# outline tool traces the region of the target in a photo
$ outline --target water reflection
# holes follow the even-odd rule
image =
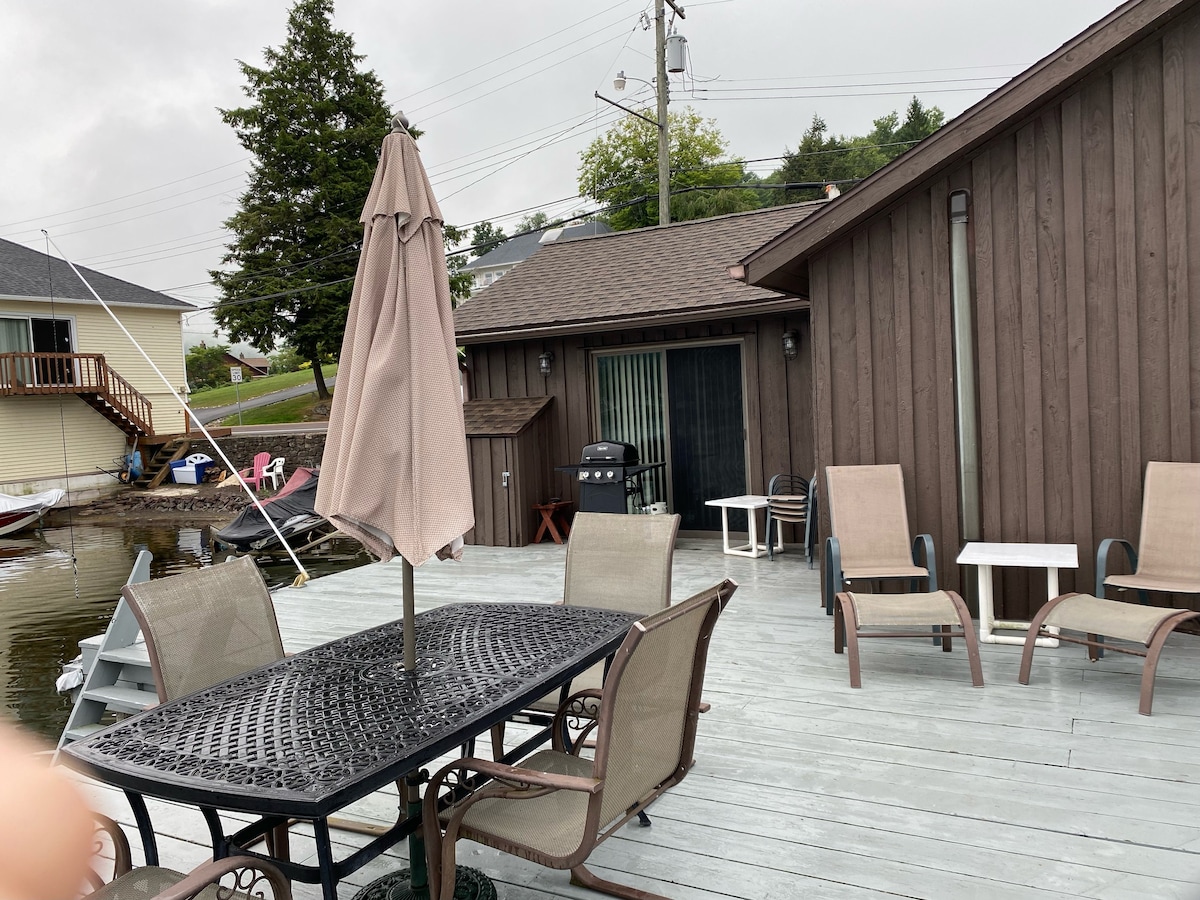
[[[92,522],[0,539],[0,708],[46,738],[56,741],[71,707],[69,698],[56,692],[54,684],[64,662],[76,657],[80,640],[103,632],[138,552],[145,548],[153,554],[152,578],[158,578],[221,561],[229,554],[213,549],[207,522],[187,522],[172,525],[102,524]],[[357,542],[338,539],[305,559],[305,566],[313,576],[351,568],[371,561]],[[262,567],[268,583],[273,587],[290,583],[296,575],[292,562],[285,560]]]

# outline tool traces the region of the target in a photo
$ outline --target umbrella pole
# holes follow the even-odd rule
[[[402,573],[404,661],[405,671],[412,673],[416,671],[415,626],[415,607],[413,566],[408,560],[402,557]]]

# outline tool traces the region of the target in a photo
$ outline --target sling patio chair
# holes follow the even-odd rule
[[[777,474],[769,480],[767,492],[766,529],[765,540],[769,559],[773,560],[775,542],[774,537],[784,523],[804,526],[803,541],[807,560],[812,566],[812,548],[810,540],[813,530],[811,501],[814,495],[815,479],[791,474]]]
[[[285,656],[272,599],[256,563],[248,556],[171,576],[124,586],[120,591],[137,619],[147,646],[160,703],[213,685]]]
[[[824,604],[827,615],[833,615],[835,595],[843,591],[846,582],[854,583],[898,579],[908,580],[910,591],[916,592],[920,580],[925,580],[928,592],[938,591],[934,544],[931,534],[920,534],[911,540],[902,471],[898,465],[826,466],[827,490],[831,533],[825,544]]]
[[[472,840],[551,868],[572,870],[571,883],[632,900],[664,900],[657,895],[598,878],[584,866],[594,848],[686,775],[693,763],[699,704],[709,644],[716,619],[736,589],[736,583],[728,580],[634,623],[618,651],[602,691],[588,690],[574,694],[560,706],[556,719],[575,715],[579,707],[599,700],[599,714],[587,725],[595,744],[594,759],[579,755],[581,740],[569,752],[554,729],[554,747],[536,752],[515,767],[489,760],[466,758],[450,763],[432,777],[422,801],[432,900],[454,896],[456,843],[460,839]],[[472,775],[492,780],[471,794],[463,786]]]
[[[290,882],[272,863],[246,855],[238,855],[207,862],[187,873],[157,866],[133,867],[129,843],[119,825],[110,818],[96,814],[98,836],[97,845],[111,854],[112,866],[110,880],[95,872],[91,873],[93,890],[82,900],[152,900],[156,898],[186,900],[200,896],[214,900],[261,900],[272,897],[276,900],[291,900]]]
[[[563,605],[614,609],[647,615],[670,606],[673,553],[680,522],[679,514],[639,515],[581,512],[576,514],[567,543]],[[548,724],[566,694],[585,689],[599,689],[603,685],[605,664],[599,663],[575,677],[567,688],[543,696],[515,718],[539,724]],[[502,723],[492,729],[493,754],[498,760],[503,754],[504,727]]]
[[[1114,538],[1105,539],[1099,545],[1096,564],[1096,596],[1104,597],[1104,586],[1112,586],[1121,591],[1135,589],[1142,604],[1149,604],[1149,591],[1200,594],[1200,464],[1150,461],[1146,466],[1139,542],[1136,553],[1130,541]],[[1125,550],[1132,574],[1106,575],[1109,552],[1115,544]]]
[[[861,680],[858,640],[862,638],[902,637],[928,637],[930,631],[894,630],[900,628],[931,627],[941,632],[935,635],[935,643],[940,641],[944,652],[951,652],[953,637],[962,638],[966,646],[972,682],[975,687],[984,686],[978,645],[968,609],[960,596],[952,591],[934,591],[927,593],[899,594],[857,594],[840,591],[835,598],[834,623],[834,653],[847,652],[851,688],[861,688]],[[863,627],[889,629],[880,631],[862,631]],[[961,626],[957,632],[950,629],[955,625]]]

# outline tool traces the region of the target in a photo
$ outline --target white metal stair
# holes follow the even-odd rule
[[[89,649],[83,641],[85,679],[58,744],[60,748],[67,743],[87,736],[103,727],[102,720],[106,712],[135,713],[155,704],[158,700],[154,677],[145,645],[139,640],[140,630],[134,615],[122,596],[119,601],[108,627],[95,650],[95,661],[87,660]],[[138,555],[127,582],[131,584],[149,580],[152,555],[143,549]]]

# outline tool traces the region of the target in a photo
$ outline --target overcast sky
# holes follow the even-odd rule
[[[289,0],[106,0],[0,0],[0,32],[5,52],[5,89],[0,92],[4,189],[0,197],[0,236],[44,251],[44,228],[67,259],[181,298],[207,303],[217,298],[206,273],[219,262],[224,240],[222,222],[235,211],[249,159],[216,111],[245,103],[237,59],[261,66],[263,49],[284,41]],[[463,0],[452,2],[341,0],[334,25],[353,34],[358,52],[383,81],[388,102],[424,130],[421,153],[447,221],[465,227],[487,219],[510,231],[522,216],[539,209],[554,217],[590,206],[576,195],[579,153],[623,112],[593,98],[594,91],[628,104],[652,103],[651,88],[633,79],[653,79],[654,32],[638,22],[653,0]],[[1109,0],[697,0],[674,25],[688,42],[688,72],[671,78],[672,110],[688,105],[717,123],[733,153],[762,175],[770,172],[818,113],[836,134],[865,134],[874,118],[905,107],[913,95],[954,117],[1120,4]],[[196,315],[187,326],[186,343],[211,335],[211,323]],[[631,79],[622,95],[611,84],[619,69]]]

